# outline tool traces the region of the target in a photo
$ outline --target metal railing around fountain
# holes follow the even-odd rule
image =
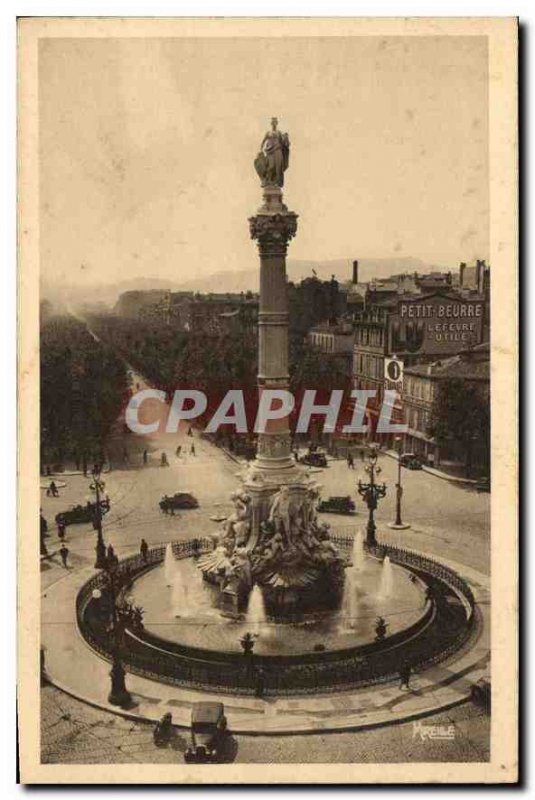
[[[141,635],[127,629],[120,657],[128,670],[147,678],[179,686],[231,693],[251,694],[255,692],[258,666],[264,670],[264,693],[270,695],[325,693],[388,681],[396,675],[401,661],[409,655],[413,669],[417,671],[444,660],[463,646],[471,634],[474,620],[475,600],[469,586],[457,573],[439,562],[408,550],[381,544],[372,549],[373,556],[382,557],[388,555],[393,562],[426,574],[454,589],[464,600],[464,620],[458,610],[455,625],[445,602],[443,605],[445,624],[421,626],[409,640],[410,651],[403,654],[404,643],[396,644],[393,637],[388,637],[382,648],[362,647],[353,650],[307,653],[302,662],[295,658],[276,657],[270,670],[270,658],[258,656],[247,659],[239,653],[215,653],[164,642],[148,632]],[[104,658],[111,660],[111,643],[109,637],[90,625],[86,614],[94,589],[104,589],[107,583],[106,573],[99,572],[83,585],[77,597],[76,606],[78,624],[82,634],[90,646]],[[134,578],[163,562],[167,543],[149,549],[145,557],[137,554],[121,560],[115,573],[121,587],[127,587]],[[211,539],[200,538],[172,543],[174,557],[187,558],[209,551],[214,547]],[[333,534],[331,539],[349,553],[353,544],[353,537]],[[429,623],[429,612],[424,622]]]

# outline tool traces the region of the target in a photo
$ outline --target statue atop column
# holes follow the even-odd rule
[[[283,187],[284,183],[284,172],[288,168],[290,145],[289,138],[287,133],[283,133],[277,129],[278,121],[274,116],[271,121],[271,130],[266,133],[262,141],[260,150],[254,162],[255,168],[261,180],[262,187],[274,186]]]

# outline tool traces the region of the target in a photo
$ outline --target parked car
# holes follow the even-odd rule
[[[84,505],[75,505],[66,510],[57,514],[55,518],[56,523],[60,523],[66,525],[91,522],[96,518],[96,503],[89,502]],[[105,514],[110,508],[110,503],[108,498],[100,501],[101,514]]]
[[[400,454],[400,459],[401,465],[409,469],[414,470],[422,469],[422,460],[417,454],[410,452]]]
[[[350,496],[331,496],[326,500],[322,500],[317,504],[317,512],[326,512],[342,514],[354,514],[356,506]]]
[[[178,492],[172,496],[164,495],[159,502],[159,507],[164,513],[168,513],[169,510],[198,508],[199,504],[196,498],[192,494],[185,492]]]
[[[327,467],[327,459],[325,453],[320,451],[308,451],[300,460],[300,462],[306,465],[316,467],[323,468]]]
[[[491,488],[490,481],[490,477],[484,477],[480,479],[475,483],[475,488],[477,492],[490,492]]]
[[[490,713],[491,703],[491,685],[489,680],[485,678],[480,678],[471,688],[471,698],[474,703],[485,710],[488,713]]]
[[[184,756],[186,762],[192,762],[205,763],[209,761],[217,761],[220,755],[222,741],[227,729],[227,722],[224,712],[224,707],[222,703],[214,702],[199,702],[194,704],[191,715],[191,744],[186,750]]]

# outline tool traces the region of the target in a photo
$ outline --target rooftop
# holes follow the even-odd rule
[[[477,381],[490,381],[490,370],[489,347],[488,343],[484,343],[475,347],[471,350],[467,350],[455,356],[427,364],[419,364],[405,369],[405,374],[432,378],[437,380],[455,378]]]

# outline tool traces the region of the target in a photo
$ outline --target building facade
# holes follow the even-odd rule
[[[439,443],[430,435],[429,430],[432,419],[433,406],[444,383],[453,380],[461,381],[464,386],[475,387],[483,403],[487,408],[490,401],[490,351],[488,342],[462,352],[456,356],[426,364],[419,364],[405,369],[403,386],[402,403],[405,421],[408,427],[403,443],[404,451],[418,454],[427,464],[437,467],[462,467],[466,460],[466,443],[457,439],[452,434],[446,442]],[[477,470],[488,473],[489,467],[488,436],[484,436],[473,442],[472,463]]]

